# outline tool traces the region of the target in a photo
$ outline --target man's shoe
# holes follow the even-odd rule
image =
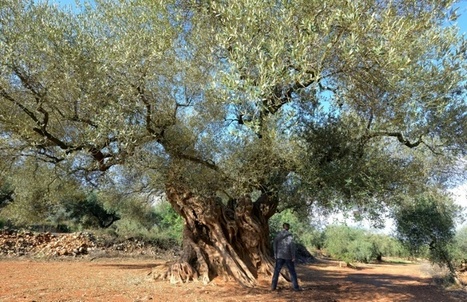
[[[303,288],[300,287],[296,289],[295,288],[292,290],[297,291],[303,291]]]

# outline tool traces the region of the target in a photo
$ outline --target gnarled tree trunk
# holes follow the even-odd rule
[[[250,287],[255,286],[259,273],[271,274],[273,269],[273,261],[269,252],[269,231],[268,220],[275,212],[277,205],[277,199],[265,193],[253,202],[248,196],[223,204],[217,197],[207,198],[197,196],[188,190],[173,185],[167,187],[167,198],[176,211],[185,219],[183,238],[183,252],[179,261],[172,265],[164,277],[172,282],[184,282],[192,280],[200,280],[206,283],[217,276],[221,276],[234,279],[242,285]]]

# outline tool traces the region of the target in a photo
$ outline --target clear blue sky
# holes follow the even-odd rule
[[[457,6],[458,7],[458,11],[461,15],[457,22],[460,28],[460,31],[463,33],[467,33],[467,1],[465,0],[463,0],[459,2]]]

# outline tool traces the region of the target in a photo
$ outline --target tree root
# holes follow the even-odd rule
[[[198,280],[198,272],[187,262],[178,261],[164,268],[164,272],[153,270],[153,275],[154,279],[170,280],[169,281],[171,284],[184,283],[191,281],[195,281]]]

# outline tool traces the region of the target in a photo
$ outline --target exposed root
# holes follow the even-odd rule
[[[185,262],[175,262],[162,274],[157,274],[159,275],[154,274],[154,278],[157,279],[159,278],[165,280],[169,280],[173,284],[182,283],[186,283],[186,282],[198,280],[198,274],[196,270],[189,264]]]
[[[262,257],[261,258],[261,265],[259,269],[258,268],[258,273],[263,274],[268,276],[272,276],[274,271],[274,268],[275,264],[272,258]]]

